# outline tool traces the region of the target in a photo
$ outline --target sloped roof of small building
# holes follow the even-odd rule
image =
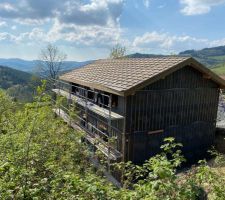
[[[189,57],[180,57],[173,56],[169,57],[147,58],[132,58],[110,59],[98,60],[81,68],[72,71],[60,76],[60,79],[66,81],[79,84],[85,86],[108,92],[119,95],[124,96],[134,93],[137,90],[162,78],[187,65],[197,69],[205,75],[210,79],[216,82],[221,88],[225,88],[225,81],[220,77],[194,59]]]

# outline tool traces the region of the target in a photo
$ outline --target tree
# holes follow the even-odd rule
[[[116,44],[111,50],[110,54],[110,58],[120,58],[125,56],[126,52],[126,48],[125,47],[120,45],[121,44]]]
[[[63,63],[67,56],[62,52],[58,49],[58,47],[52,44],[48,44],[45,48],[41,50],[39,57],[38,65],[38,69],[39,73],[42,77],[47,78],[57,79],[58,76],[63,67]]]

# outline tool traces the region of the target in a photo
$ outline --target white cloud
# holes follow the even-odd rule
[[[185,15],[197,15],[204,14],[209,12],[213,6],[217,6],[221,4],[225,3],[225,0],[180,0],[180,3],[184,6],[181,10],[181,12]]]
[[[0,9],[3,11],[9,12],[13,11],[17,11],[16,7],[15,7],[11,4],[6,2],[4,3],[0,3]]]
[[[150,0],[143,0],[143,3],[146,8],[149,8],[150,4]]]
[[[141,36],[137,36],[133,41],[131,47],[133,51],[138,51],[152,53],[162,53],[166,54],[173,53],[177,53],[184,50],[191,49],[199,49],[207,47],[211,47],[221,45],[225,45],[225,38],[223,38],[219,40],[210,40],[203,38],[199,38],[193,37],[186,35],[171,35],[168,33],[162,33],[154,31],[153,32],[149,32],[144,34]]]
[[[43,29],[37,28],[33,29],[29,32],[22,33],[16,36],[15,41],[18,42],[29,40],[44,42],[48,41],[52,42],[63,41],[70,43],[73,45],[77,44],[82,45],[95,46],[109,46],[114,44],[120,40],[121,31],[119,19],[123,8],[124,0],[99,0],[81,1],[67,0],[63,1],[47,0],[16,0],[12,3],[14,1],[5,0],[9,3],[0,3],[0,18],[1,18],[25,25],[31,25],[33,26],[42,25],[47,22],[54,25],[47,29],[43,27]],[[15,30],[17,26],[11,26],[11,29]]]
[[[210,47],[222,45],[225,45],[225,38],[220,39],[216,40],[210,40],[203,38],[198,38],[187,35],[172,35],[168,33],[164,33],[155,31],[146,33],[140,36],[136,36],[133,40],[127,40],[121,37],[122,31],[119,26],[118,28],[113,27],[109,28],[109,27],[104,28],[97,26],[82,26],[63,24],[56,20],[53,26],[49,31],[39,28],[34,28],[29,32],[19,33],[21,34],[0,33],[0,41],[8,41],[13,42],[19,44],[35,45],[44,44],[50,42],[63,44],[65,46],[84,48],[99,48],[104,50],[109,49],[114,45],[118,43],[125,45],[130,53],[138,52],[145,53],[157,53],[164,54],[177,53],[184,50],[191,49],[201,49],[206,47]]]
[[[123,8],[124,0],[91,0],[85,3],[81,1],[67,0],[63,1],[47,0],[17,0],[11,1],[7,1],[4,3],[0,3],[0,17],[2,18],[15,20],[20,23],[24,24],[33,24],[31,23],[39,24],[43,23],[47,20],[52,19],[58,19],[62,23],[81,25],[98,25],[102,26],[112,24],[117,24]]]
[[[1,34],[0,32],[0,41],[3,41],[12,42],[16,40],[16,36],[15,36],[11,34],[6,32],[2,32]]]
[[[0,18],[4,19],[8,22],[18,23],[24,25],[30,25],[32,29],[30,31],[14,35],[14,36],[11,40],[17,43],[25,43],[58,42],[64,42],[69,45],[93,46],[100,47],[106,46],[108,47],[113,45],[121,40],[121,35],[122,31],[119,20],[121,15],[124,3],[124,0],[97,0],[81,1],[67,0],[63,1],[47,0],[13,0],[15,1],[5,0],[6,3],[0,3]],[[14,30],[18,27],[11,25],[11,29]],[[47,28],[42,25],[48,24]]]
[[[31,31],[13,35],[9,33],[2,33],[0,40],[10,39],[10,41],[17,43],[25,44],[31,43],[36,44],[52,42],[61,42],[66,45],[73,46],[85,47],[84,46],[100,48],[109,48],[119,42],[121,42],[121,35],[122,31],[119,26],[109,26],[104,27],[95,25],[91,26],[84,26],[69,24],[63,24],[56,20],[50,30],[45,30],[42,28],[33,28]]]
[[[210,42],[210,45],[211,47],[216,46],[221,46],[225,45],[225,38],[221,38],[223,39],[214,40]]]
[[[90,3],[84,4],[79,3],[75,1],[68,1],[65,3],[64,12],[59,13],[59,20],[64,23],[74,24],[79,25],[98,25],[102,26],[106,25],[117,24],[117,23],[122,12],[123,2],[123,0],[91,0]]]
[[[8,43],[8,42],[16,44],[28,44],[37,42],[36,43],[36,44],[42,42],[47,42],[46,38],[47,40],[46,34],[43,30],[38,28],[35,28],[30,31],[31,32],[27,32],[16,34],[14,34],[6,32],[0,32],[0,41],[4,41]]]
[[[8,24],[4,21],[1,21],[3,22],[0,22],[0,27],[8,26],[6,25]]]
[[[85,26],[69,24],[62,24],[57,20],[56,20],[53,26],[49,31],[47,34],[48,40],[55,42],[56,41],[64,41],[70,43],[73,45],[95,46],[97,47],[104,46],[111,46],[115,44],[120,41],[122,31],[120,27],[112,25],[113,26],[105,26],[105,27],[97,25],[93,25]]]
[[[167,4],[165,3],[166,4],[162,4],[157,7],[160,9],[161,9],[165,8]]]
[[[225,38],[220,40],[210,40],[203,38],[198,38],[187,35],[172,35],[168,33],[155,31],[146,33],[142,35],[137,35],[134,39],[126,40],[123,36],[123,30],[120,26],[120,18],[125,0],[97,0],[81,1],[67,0],[63,1],[47,0],[19,0],[9,1],[5,0],[6,3],[0,3],[0,19],[7,20],[7,25],[5,21],[0,22],[0,26],[4,26],[8,25],[12,30],[13,34],[4,32],[0,34],[0,40],[13,42],[23,44],[43,44],[50,42],[62,44],[65,46],[84,48],[100,48],[109,49],[118,42],[124,45],[132,52],[163,53],[179,52],[188,49],[197,49],[225,44]],[[179,0],[183,6],[182,13],[186,15],[202,14],[210,11],[211,7],[222,4],[225,0]],[[33,25],[23,33],[16,33],[15,29],[21,27],[10,22],[16,22],[24,25],[25,24]],[[152,0],[142,0],[147,9],[150,5]],[[46,26],[35,26],[46,22]],[[167,4],[158,7],[162,8]]]
[[[11,27],[12,30],[16,30],[17,28],[18,27],[14,25]]]

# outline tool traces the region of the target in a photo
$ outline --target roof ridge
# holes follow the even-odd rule
[[[134,57],[129,57],[113,58],[108,58],[98,59],[94,61],[109,60],[127,60],[136,59],[134,60],[143,59],[161,59],[176,58],[185,58],[187,59],[192,57],[190,56],[174,56],[170,55],[172,56],[168,55],[170,56],[165,56],[149,57],[142,57],[140,58],[136,57],[132,58]]]
[[[76,69],[59,77],[63,80],[70,82],[72,82],[104,91],[120,95],[125,95],[130,90],[138,87],[144,83],[151,81],[157,81],[160,77],[164,77],[173,72],[183,67],[188,65],[190,66],[194,65],[194,67],[205,74],[209,74],[213,79],[216,82],[225,87],[225,81],[223,81],[196,60],[190,57],[182,56],[166,56],[168,57],[146,58],[131,58],[109,59],[101,59],[87,65],[82,68]]]

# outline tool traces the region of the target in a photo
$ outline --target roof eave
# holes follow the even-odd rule
[[[190,58],[191,66],[204,74],[208,75],[212,81],[216,82],[219,85],[221,89],[224,89],[225,87],[225,80],[218,75],[212,71],[196,60],[194,58]]]
[[[64,81],[77,84],[91,88],[95,88],[94,89],[106,92],[120,96],[124,96],[124,91],[118,91],[114,89],[98,84],[94,83],[90,83],[82,81],[75,79],[69,79],[65,77],[63,75],[59,77],[59,79]]]
[[[193,58],[191,57],[190,57],[183,61],[184,62],[179,63],[173,67],[168,69],[145,81],[129,89],[124,92],[124,95],[127,96],[134,94],[136,91],[149,85],[161,79],[163,79],[170,74],[188,65],[196,69],[204,74],[209,75],[211,80],[212,80],[218,84],[221,89],[225,89],[225,80],[220,77],[209,69]]]
[[[94,83],[84,82],[79,80],[67,78],[63,75],[59,77],[62,80],[69,82],[75,83],[81,85],[110,93],[121,96],[128,96],[133,94],[138,90],[161,79],[163,79],[167,76],[180,69],[186,66],[190,66],[194,68],[204,74],[210,77],[210,79],[218,84],[221,89],[225,89],[225,80],[220,77],[209,69],[193,58],[189,57],[189,59],[187,56],[187,59],[160,73],[149,79],[142,82],[132,87],[127,90],[119,91],[115,89],[107,87],[106,86]]]

